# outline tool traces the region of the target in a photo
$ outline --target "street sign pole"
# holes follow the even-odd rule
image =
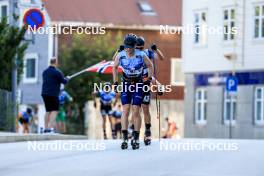
[[[232,100],[234,96],[236,96],[237,93],[238,81],[234,74],[231,75],[233,76],[229,76],[226,81],[226,86],[227,98],[230,98],[230,114],[228,114],[229,116],[229,138],[232,139],[232,122],[236,115],[236,111],[234,108],[233,102]],[[234,111],[235,113],[233,113]]]
[[[17,115],[17,56],[15,56],[14,60],[13,58],[12,73],[12,97],[13,109],[13,114],[15,119]],[[15,131],[15,126],[12,129],[12,131]],[[13,124],[15,125],[15,123]]]

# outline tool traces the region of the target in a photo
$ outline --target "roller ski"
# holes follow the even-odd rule
[[[151,131],[150,130],[146,130],[145,133],[144,140],[144,144],[147,146],[151,144]]]
[[[121,145],[121,149],[124,150],[128,148],[128,131],[127,130],[123,130],[122,132],[123,136],[123,141]]]
[[[128,140],[124,140],[121,145],[121,149],[124,150],[128,148]]]
[[[134,150],[139,149],[140,145],[139,140],[135,140],[133,139],[131,143],[132,145],[132,149]]]
[[[139,138],[139,132],[134,131],[133,133],[133,137],[131,141],[131,145],[133,150],[139,149],[140,145]]]

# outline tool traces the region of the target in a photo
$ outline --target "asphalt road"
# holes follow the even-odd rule
[[[250,140],[222,140],[200,139],[184,139],[180,140],[164,140],[160,142],[154,141],[151,146],[141,146],[140,150],[133,151],[130,146],[128,150],[122,151],[120,148],[120,141],[114,141],[110,140],[104,141],[92,141],[88,140],[72,141],[43,141],[30,143],[26,142],[0,144],[0,176],[85,176],[99,176],[103,175],[112,176],[167,176],[258,176],[264,176],[264,141]]]

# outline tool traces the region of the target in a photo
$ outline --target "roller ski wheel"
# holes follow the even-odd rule
[[[123,141],[121,145],[121,149],[124,150],[128,148],[128,141],[126,140],[127,141]]]
[[[140,144],[139,141],[132,140],[134,141],[131,142],[132,146],[132,149],[135,150],[139,149]]]
[[[145,133],[144,142],[146,146],[151,144],[151,131],[149,130],[147,131],[145,131]]]
[[[147,146],[151,144],[151,137],[150,136],[148,137],[145,136],[144,139],[144,144]]]

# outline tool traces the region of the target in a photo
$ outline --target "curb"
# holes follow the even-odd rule
[[[17,142],[32,141],[36,141],[53,140],[87,140],[88,138],[87,136],[79,135],[71,135],[53,134],[10,134],[10,133],[7,135],[0,135],[0,143],[8,143]]]

